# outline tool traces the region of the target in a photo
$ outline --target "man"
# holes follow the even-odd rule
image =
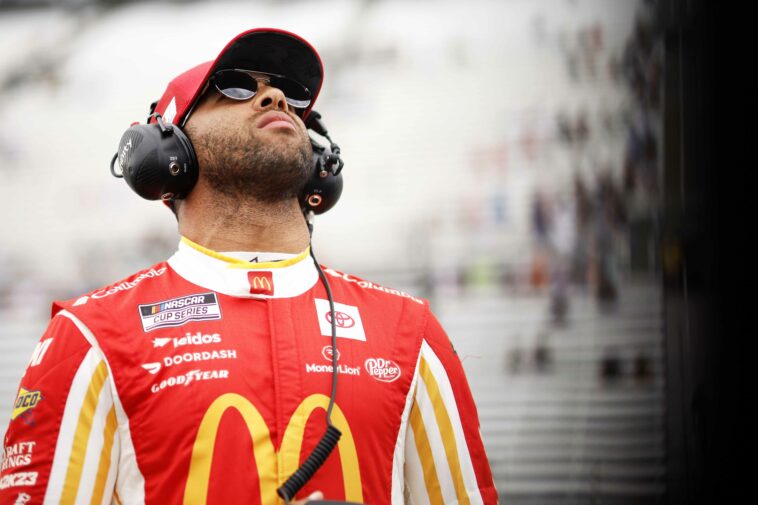
[[[498,500],[479,433],[477,413],[457,355],[426,301],[326,268],[324,274],[309,256],[310,233],[302,212],[320,199],[303,201],[303,189],[313,172],[314,152],[305,127],[324,75],[317,51],[297,35],[274,29],[255,29],[240,34],[227,45],[216,60],[191,69],[173,80],[152,111],[150,124],[134,126],[125,134],[117,157],[128,183],[141,194],[163,176],[142,171],[169,167],[169,186],[176,177],[190,180],[150,193],[171,203],[183,238],[171,259],[72,301],[54,303],[52,320],[23,376],[6,437],[0,484],[1,503],[74,503],[169,504],[274,503],[313,496],[367,503],[493,503]],[[331,441],[322,444],[298,483],[283,485],[320,442],[328,424]]]

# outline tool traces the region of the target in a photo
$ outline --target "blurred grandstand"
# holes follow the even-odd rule
[[[173,217],[159,204],[139,200],[106,168],[123,130],[134,120],[142,121],[170,78],[197,62],[212,59],[231,35],[253,26],[277,26],[300,33],[319,49],[325,64],[325,86],[317,106],[344,155],[346,188],[338,207],[317,221],[313,244],[321,262],[430,299],[464,361],[480,411],[483,434],[502,501],[510,504],[663,503],[668,491],[666,355],[660,230],[662,205],[664,50],[654,2],[617,0],[490,0],[187,2],[64,1],[63,2],[0,1],[0,200],[5,217],[0,255],[0,418],[7,419],[21,374],[48,317],[50,300],[75,296],[170,255],[178,239]]]

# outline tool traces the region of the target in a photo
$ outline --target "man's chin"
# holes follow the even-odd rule
[[[208,157],[201,165],[200,176],[205,178],[211,188],[220,194],[238,199],[252,198],[259,201],[271,202],[291,198],[298,187],[302,187],[310,175],[312,163],[312,148],[304,132],[288,128],[270,127],[255,130],[256,135],[229,135],[225,142],[216,137],[207,143],[208,147],[205,153]]]

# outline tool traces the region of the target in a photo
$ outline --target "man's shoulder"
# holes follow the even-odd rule
[[[403,300],[408,300],[424,307],[428,306],[428,301],[423,298],[418,297],[403,291],[382,285],[372,281],[328,267],[324,266],[323,269],[330,283],[338,283],[346,290],[361,298],[368,299],[386,300],[388,302],[394,300],[400,302]]]
[[[100,287],[78,297],[67,300],[54,302],[53,314],[60,310],[91,305],[95,305],[112,307],[120,302],[128,294],[153,288],[152,283],[166,274],[169,270],[168,262],[164,261],[139,271],[105,286]]]

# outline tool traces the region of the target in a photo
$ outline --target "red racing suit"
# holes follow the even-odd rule
[[[183,238],[175,255],[118,283],[73,300],[54,303],[52,321],[36,348],[21,381],[4,444],[0,490],[0,503],[124,504],[280,504],[276,489],[296,470],[323,436],[332,378],[331,320],[327,296],[308,251],[276,261],[250,262],[251,253],[215,253]],[[343,433],[337,447],[298,495],[299,499],[318,489],[328,498],[375,504],[404,503],[496,503],[497,495],[480,435],[477,412],[458,357],[426,301],[326,268],[335,303],[339,380],[331,421]]]

